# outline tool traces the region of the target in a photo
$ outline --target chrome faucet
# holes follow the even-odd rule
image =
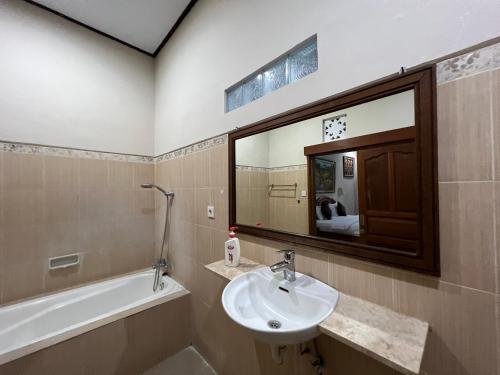
[[[163,290],[164,288],[164,283],[162,278],[164,273],[169,271],[168,270],[168,266],[167,262],[165,258],[161,258],[156,262],[154,263],[152,267],[155,271],[155,277],[154,281],[153,290],[155,293],[157,289]]]
[[[284,260],[275,264],[270,266],[271,271],[275,273],[283,270],[284,277],[287,281],[292,282],[296,280],[295,273],[295,252],[292,250],[281,250],[277,252],[284,253]]]
[[[166,207],[165,222],[160,256],[158,260],[154,263],[152,267],[155,271],[153,286],[153,290],[155,293],[159,287],[162,291],[164,288],[164,283],[162,277],[164,273],[168,273],[169,263],[167,263],[168,256],[169,252],[169,240],[170,218],[170,213],[171,209],[172,201],[175,195],[173,192],[168,192],[164,189],[157,185],[150,183],[145,183],[140,185],[142,186],[140,187],[150,189],[154,188],[158,190],[163,193],[166,198]],[[167,250],[165,258],[163,256],[165,246]]]

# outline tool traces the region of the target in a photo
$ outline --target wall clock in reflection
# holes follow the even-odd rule
[[[328,118],[323,120],[323,142],[335,141],[341,139],[346,138],[347,134],[347,114],[343,114],[334,117]]]

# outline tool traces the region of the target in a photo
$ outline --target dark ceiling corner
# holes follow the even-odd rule
[[[174,33],[191,10],[197,1],[198,0],[191,0],[183,12],[179,17],[176,22],[163,40],[151,56],[156,57]]]
[[[148,52],[142,49],[117,38],[92,27],[50,8],[35,1],[31,0],[23,0],[30,4],[52,13],[65,19],[69,21],[101,35],[124,45],[137,51],[147,55],[151,57],[156,57],[177,29],[193,7],[198,0],[191,0],[168,33],[160,44],[157,48],[153,53]]]

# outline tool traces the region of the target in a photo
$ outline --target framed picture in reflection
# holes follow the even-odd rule
[[[344,156],[343,157],[343,176],[346,177],[354,177],[355,159],[354,157]]]
[[[316,193],[335,193],[335,179],[336,163],[333,161],[325,159],[315,158],[314,172],[315,176],[315,183]]]

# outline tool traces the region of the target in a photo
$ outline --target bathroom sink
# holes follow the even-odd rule
[[[318,324],[324,320],[333,312],[339,297],[338,291],[323,283],[309,276],[296,272],[296,280],[291,282],[284,279],[282,272],[273,273],[267,266],[241,275],[232,280],[225,288],[222,295],[222,303],[225,311],[232,320],[251,331],[258,340],[277,345],[297,344],[311,339],[319,335]]]

